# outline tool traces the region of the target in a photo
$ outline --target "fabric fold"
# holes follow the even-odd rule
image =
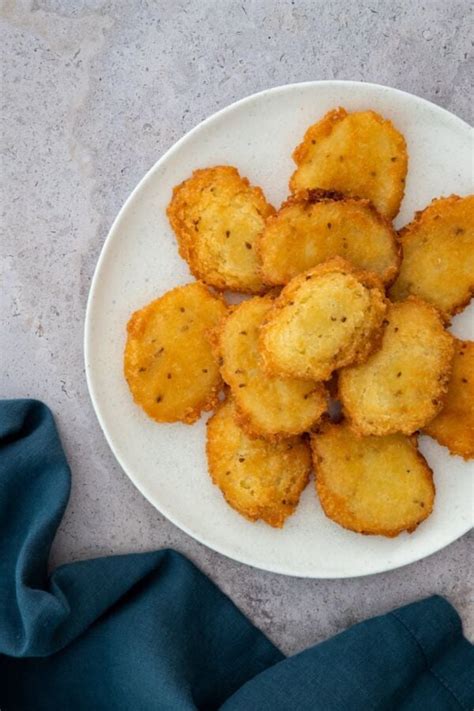
[[[360,623],[329,640],[275,665],[244,685],[222,708],[226,711],[242,711],[252,704],[261,711],[314,710],[364,711],[368,709],[399,709],[403,711],[425,711],[429,709],[460,709],[471,711],[474,701],[474,647],[463,638],[461,622],[456,612],[447,601],[440,597],[434,596]],[[313,699],[312,706],[308,706],[308,699]],[[298,678],[298,685],[293,683]]]
[[[51,543],[66,506],[70,485],[70,473],[50,410],[40,402],[24,401],[0,401],[0,708],[41,710],[106,709],[215,709],[248,679],[284,657],[190,561],[170,550],[99,558],[63,565],[47,576],[47,564]]]

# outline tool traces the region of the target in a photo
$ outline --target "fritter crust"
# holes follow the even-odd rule
[[[335,256],[345,258],[360,269],[377,273],[385,284],[391,283],[397,276],[401,260],[401,248],[395,232],[390,222],[376,211],[369,200],[344,197],[341,193],[319,190],[304,190],[291,197],[283,204],[275,215],[268,218],[264,229],[257,243],[262,264],[261,270],[264,281],[269,284],[286,284],[295,276]]]
[[[288,283],[276,300],[261,330],[260,347],[265,368],[268,373],[307,378],[318,381],[328,379],[333,371],[346,365],[363,362],[379,343],[382,335],[382,324],[387,305],[382,284],[376,275],[358,270],[343,259],[336,257],[296,277]]]
[[[283,526],[286,519],[296,509],[300,496],[308,481],[311,468],[311,455],[309,445],[304,439],[297,437],[278,442],[249,438],[236,422],[234,402],[228,399],[220,405],[207,424],[207,454],[209,470],[212,480],[221,490],[227,502],[242,515],[252,521],[261,519],[270,525],[279,528]]]
[[[434,438],[441,444],[447,447],[452,454],[461,455],[465,460],[474,459],[474,342],[456,340],[452,372],[443,408],[439,414],[424,427],[424,432]]]
[[[240,175],[236,168],[229,166],[217,166],[194,171],[192,176],[173,189],[172,199],[167,209],[167,215],[178,240],[180,254],[188,263],[191,271],[195,277],[218,289],[260,294],[266,289],[260,277],[256,245],[256,239],[264,227],[265,219],[274,213],[274,208],[268,204],[261,189],[250,185],[248,180]]]
[[[400,432],[409,435],[428,423],[441,409],[447,391],[454,351],[454,339],[444,328],[441,316],[433,306],[415,297],[409,297],[406,301],[391,304],[386,316],[386,325],[380,349],[373,353],[365,363],[345,368],[339,372],[338,387],[344,413],[348,417],[355,432],[362,435],[382,435]]]
[[[311,428],[327,409],[327,393],[324,385],[310,380],[291,378],[282,378],[270,376],[263,371],[258,344],[260,327],[264,319],[272,307],[273,299],[269,296],[252,298],[231,309],[221,323],[217,336],[218,352],[222,362],[221,373],[225,382],[230,386],[236,408],[236,417],[240,425],[250,437],[263,437],[269,439],[278,439],[299,434]]]
[[[132,314],[127,326],[128,333],[124,356],[124,374],[135,402],[141,406],[149,416],[158,422],[171,422],[180,421],[190,424],[199,418],[201,411],[211,409],[218,403],[218,393],[222,385],[219,368],[206,335],[207,330],[216,326],[227,310],[223,299],[214,295],[201,283],[195,282],[172,290]]]
[[[329,112],[318,122],[308,128],[302,142],[294,151],[293,158],[297,167],[290,180],[290,190],[294,192],[309,188],[319,188],[339,191],[345,194],[369,199],[380,213],[391,220],[397,215],[404,192],[408,160],[405,138],[389,121],[373,111],[349,113],[342,107]]]
[[[399,232],[404,256],[399,275],[390,292],[391,299],[402,300],[412,293],[431,303],[441,311],[447,321],[455,314],[461,311],[469,302],[474,292],[474,195],[464,197],[452,196],[433,200],[429,206],[422,211],[417,212],[413,221]]]
[[[396,434],[378,437],[372,436],[359,437],[353,433],[347,423],[335,425],[327,423],[311,439],[314,466],[316,475],[316,488],[321,504],[326,516],[343,527],[359,533],[394,537],[403,531],[411,532],[432,513],[435,494],[435,488],[431,469],[417,448],[417,438]]]

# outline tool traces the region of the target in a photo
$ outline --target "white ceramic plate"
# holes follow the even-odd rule
[[[291,85],[265,91],[237,102],[209,118],[176,143],[149,171],[123,206],[106,240],[94,277],[87,307],[85,334],[86,371],[91,397],[103,431],[119,463],[144,496],[170,520],[200,542],[236,560],[274,572],[314,578],[334,578],[358,576],[388,570],[413,562],[446,546],[467,531],[472,524],[473,467],[427,438],[422,438],[421,449],[435,473],[437,496],[433,514],[413,535],[403,534],[394,539],[362,536],[342,529],[323,515],[311,481],[296,512],[279,531],[261,523],[249,523],[230,508],[208,477],[205,456],[205,418],[191,427],[179,424],[157,425],[133,403],[121,370],[126,326],[130,313],[174,286],[191,281],[186,263],[178,256],[175,240],[164,213],[173,188],[196,168],[221,164],[233,164],[256,185],[260,185],[275,206],[287,196],[288,179],[293,169],[291,154],[307,127],[330,109],[341,105],[351,111],[372,108],[392,120],[406,137],[410,156],[406,193],[396,225],[400,227],[435,196],[471,193],[471,141],[469,125],[448,112],[424,100],[391,88],[354,82],[330,81]],[[473,305],[454,320],[452,331],[463,338],[474,338]]]

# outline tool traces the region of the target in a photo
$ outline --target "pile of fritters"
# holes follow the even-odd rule
[[[314,468],[318,498],[326,515],[341,526],[360,533],[392,536],[415,529],[432,511],[435,493],[432,470],[417,448],[417,433],[423,431],[464,459],[474,458],[474,343],[455,340],[447,330],[451,318],[468,304],[474,291],[474,196],[437,198],[397,234],[392,225],[403,197],[408,161],[405,139],[391,122],[371,110],[352,113],[338,107],[309,128],[293,155],[297,167],[289,182],[291,195],[277,211],[267,202],[261,188],[253,186],[231,165],[199,169],[174,189],[167,212],[181,255],[198,281],[174,289],[131,315],[125,352],[125,376],[135,401],[157,422],[194,422],[203,411],[216,409],[207,426],[207,453],[210,476],[230,505],[246,518],[281,527],[295,508]],[[221,294],[227,290],[254,296],[230,307]],[[343,417],[331,418],[336,399]]]

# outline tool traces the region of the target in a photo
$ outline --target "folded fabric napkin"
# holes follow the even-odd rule
[[[443,598],[432,597],[362,623],[293,657],[285,658],[261,632],[257,630],[219,590],[184,557],[170,550],[101,558],[60,566],[48,578],[47,563],[51,543],[67,502],[70,485],[70,473],[49,408],[35,400],[0,401],[0,707],[2,711],[161,710],[290,711],[358,711],[396,709],[407,711],[470,710],[474,709],[474,647],[463,638],[459,616]]]

